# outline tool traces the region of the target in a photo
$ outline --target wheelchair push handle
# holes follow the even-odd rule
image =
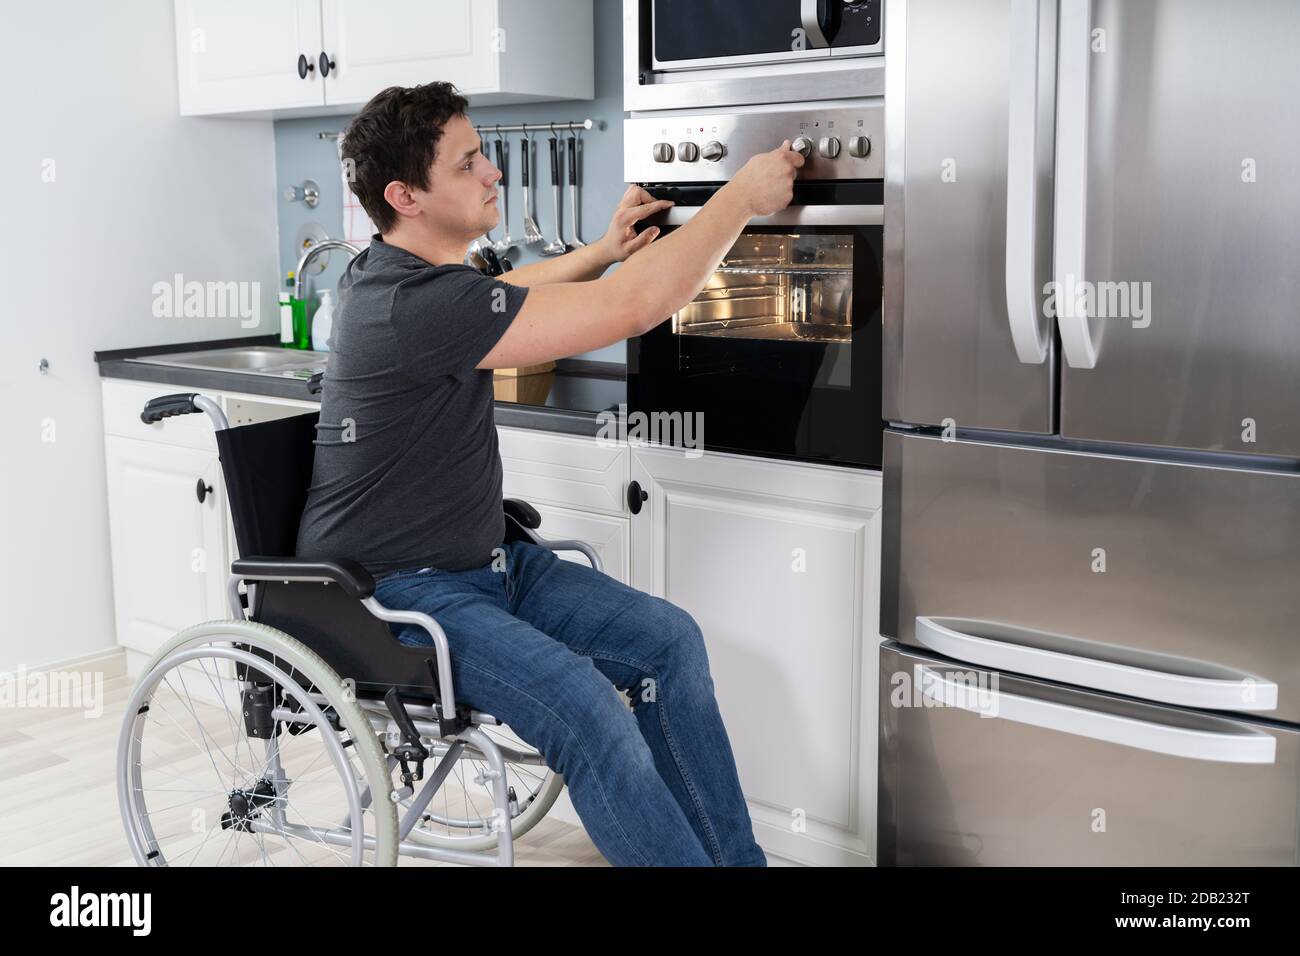
[[[140,417],[145,424],[153,424],[170,417],[201,412],[208,414],[217,430],[224,430],[229,426],[224,413],[213,399],[198,393],[176,393],[153,398],[146,403]]]

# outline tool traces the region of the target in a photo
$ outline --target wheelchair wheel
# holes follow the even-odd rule
[[[497,837],[491,825],[494,806],[491,782],[482,776],[488,765],[483,759],[465,753],[459,760],[424,812],[420,821],[408,834],[408,839],[422,845],[471,851],[495,849]],[[542,763],[525,763],[510,759],[509,750],[537,756],[537,751],[503,726],[480,725],[480,729],[503,749],[509,788],[512,794],[511,825],[512,835],[516,840],[542,820],[564,788],[563,777]],[[447,752],[446,740],[435,739],[427,742],[433,751],[432,767]],[[404,813],[413,798],[407,798],[399,803],[399,813]]]
[[[179,633],[154,655],[132,693],[119,739],[117,788],[120,809],[133,855],[139,865],[396,865],[398,848],[396,811],[384,753],[367,717],[340,678],[317,654],[287,634],[252,621],[207,622]]]

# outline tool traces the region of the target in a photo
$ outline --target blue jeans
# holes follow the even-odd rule
[[[387,607],[425,612],[442,625],[450,645],[456,701],[496,716],[541,753],[550,768],[563,775],[573,803],[595,845],[611,864],[639,866],[767,865],[755,840],[732,751],[715,699],[703,637],[691,615],[671,603],[622,584],[584,564],[566,561],[532,542],[505,543],[501,559],[468,571],[410,570],[380,578],[374,596]],[[427,633],[414,625],[389,625],[402,644],[429,645]],[[632,711],[615,688],[631,691]]]

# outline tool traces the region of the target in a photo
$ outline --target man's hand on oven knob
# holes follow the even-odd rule
[[[788,206],[793,197],[793,186],[797,170],[805,164],[804,156],[792,149],[790,140],[785,140],[780,147],[771,151],[757,154],[747,162],[724,189],[733,191],[746,203],[752,215],[770,215]]]
[[[813,142],[807,137],[800,136],[794,140],[790,148],[806,159],[810,156],[813,148]]]

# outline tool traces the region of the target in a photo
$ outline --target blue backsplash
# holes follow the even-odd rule
[[[621,4],[612,2],[595,3],[595,101],[565,101],[470,109],[471,120],[478,125],[594,119],[606,127],[581,133],[581,238],[590,243],[603,234],[623,190],[623,114]],[[281,280],[296,265],[298,253],[293,244],[302,225],[317,222],[332,237],[343,236],[342,186],[335,139],[319,139],[319,132],[344,130],[351,116],[282,120],[274,124]],[[535,137],[534,217],[549,240],[554,234],[546,133]],[[511,147],[510,236],[520,243],[510,257],[516,265],[539,259],[533,248],[521,244],[523,207],[519,178],[519,137],[518,133],[507,136]],[[320,188],[320,202],[314,209],[284,199],[284,189],[313,179]],[[342,269],[342,257],[333,256],[325,273],[309,276],[309,296],[318,288],[335,288]],[[581,356],[604,361],[624,362],[626,351],[623,343]],[[573,235],[568,224],[567,186],[561,194],[566,239]]]

